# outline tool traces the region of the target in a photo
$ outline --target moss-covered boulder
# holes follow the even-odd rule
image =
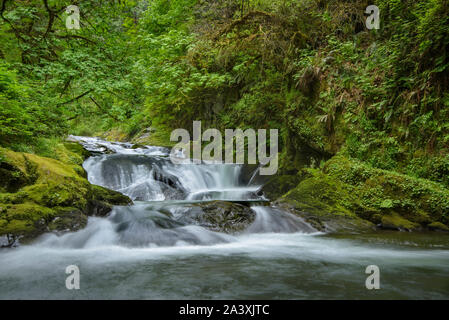
[[[440,231],[449,232],[449,227],[439,222],[433,222],[428,225],[428,228],[433,231]]]
[[[5,182],[0,192],[0,236],[7,236],[10,245],[20,238],[22,242],[28,241],[45,232],[54,231],[72,231],[77,230],[85,226],[87,222],[87,216],[96,214],[105,215],[111,211],[113,205],[126,205],[132,202],[129,198],[117,192],[100,187],[91,185],[85,177],[85,171],[81,166],[83,157],[72,156],[76,153],[60,148],[60,157],[66,159],[66,162],[30,154],[15,152],[1,148],[0,152],[2,156],[0,162],[4,170],[0,172],[0,180]],[[10,180],[11,176],[19,177],[18,180]]]
[[[345,186],[332,177],[325,174],[317,169],[309,169],[304,172],[303,180],[297,186],[275,202],[276,205],[285,210],[300,216],[307,222],[318,230],[328,232],[354,232],[369,231],[374,229],[374,225],[370,222],[360,218],[350,209],[353,204],[357,203],[357,197]]]
[[[445,226],[449,226],[449,190],[442,185],[428,180],[415,178],[390,171],[373,168],[359,161],[338,155],[326,162],[323,169],[305,169],[305,178],[292,190],[282,197],[280,204],[288,205],[312,215],[320,221],[339,216],[351,219],[361,219],[372,222],[381,228],[400,230],[416,230],[428,228],[432,229],[431,224],[437,222]]]
[[[111,212],[114,205],[127,205],[132,204],[132,200],[128,197],[116,191],[111,190],[97,185],[91,185],[92,194],[88,204],[88,211],[90,215],[99,216],[105,216]]]

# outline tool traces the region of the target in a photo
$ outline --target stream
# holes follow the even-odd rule
[[[32,244],[0,251],[0,299],[449,299],[449,235],[445,233],[378,232],[370,234],[335,235],[318,232],[298,217],[268,205],[265,198],[257,193],[261,186],[259,178],[240,165],[213,163],[192,164],[188,162],[176,165],[171,163],[168,149],[160,147],[136,147],[131,144],[106,142],[96,138],[71,137],[81,142],[93,155],[83,164],[91,183],[113,189],[129,196],[135,203],[130,206],[116,206],[106,218],[89,217],[87,228],[62,235],[44,234]],[[227,233],[209,227],[197,220],[201,206],[216,201],[225,201],[244,204],[255,218],[239,232]],[[68,290],[65,285],[66,269],[70,265],[77,265],[80,271],[80,290]],[[380,270],[380,290],[367,290],[365,268],[370,265],[377,265]]]

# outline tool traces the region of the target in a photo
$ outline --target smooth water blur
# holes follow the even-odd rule
[[[203,245],[180,244],[172,246],[127,247],[122,245],[102,244],[93,239],[77,248],[53,245],[51,241],[0,252],[0,298],[67,299],[213,299],[428,299],[449,299],[448,267],[449,263],[449,240],[447,236],[440,236],[438,249],[421,245],[419,236],[412,234],[406,239],[393,240],[391,235],[375,234],[368,238],[337,238],[325,235],[294,233],[285,234],[273,233],[258,233],[231,237],[215,244]],[[73,263],[80,268],[82,289],[75,291],[65,289],[65,268]],[[379,265],[381,290],[369,290],[365,289],[365,267],[372,264]]]
[[[210,231],[191,217],[191,205],[211,200],[252,201],[262,199],[257,194],[256,172],[248,174],[248,181],[242,178],[242,167],[237,165],[215,164],[190,164],[174,165],[168,160],[168,149],[155,147],[135,148],[131,144],[106,142],[95,138],[73,137],[98,155],[88,159],[84,164],[90,181],[122,192],[136,200],[134,206],[116,206],[107,218],[90,217],[86,229],[58,236],[54,234],[43,235],[33,244],[0,251],[0,299],[449,299],[449,235],[436,233],[425,234],[394,232],[353,235],[326,235],[318,232],[298,217],[273,207],[252,205],[256,219],[243,231],[233,235]],[[81,275],[80,290],[69,290],[65,288],[66,268],[70,265],[78,265]],[[377,265],[380,269],[380,290],[366,290],[365,285],[367,265]]]

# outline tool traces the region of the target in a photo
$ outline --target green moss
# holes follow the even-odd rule
[[[419,224],[415,223],[412,222],[404,218],[397,214],[390,214],[392,215],[388,215],[382,216],[381,221],[382,228],[388,229],[409,230],[414,230],[419,228]]]
[[[95,185],[91,185],[92,193],[92,198],[96,200],[105,202],[111,205],[127,205],[132,203],[131,199],[128,197],[116,191],[111,190],[100,186]]]
[[[16,236],[24,236],[29,237],[41,233],[47,222],[55,217],[55,211],[51,209],[32,203],[26,203],[22,204],[12,205],[0,204],[0,208],[4,209],[0,212],[0,217],[3,222],[0,227],[0,235],[9,234]]]
[[[376,212],[383,215],[396,213],[409,221],[423,225],[427,224],[433,221],[439,221],[446,224],[449,222],[448,218],[449,212],[449,190],[442,185],[438,183],[423,179],[416,178],[390,171],[373,168],[359,161],[339,155],[327,162],[323,170],[326,174],[334,177],[342,183],[352,187],[358,195],[360,202],[361,214],[368,212]],[[369,219],[375,218],[364,215]]]
[[[144,145],[161,146],[166,147],[170,147],[174,146],[177,142],[171,141],[170,140],[171,129],[163,127],[156,128],[151,128],[151,130],[145,129],[138,133],[136,135],[132,140],[133,143]]]
[[[307,174],[298,186],[283,196],[282,200],[292,205],[299,210],[309,212],[315,215],[325,215],[329,214],[350,217],[356,216],[380,225],[386,228],[414,230],[432,223],[437,222],[447,226],[449,222],[449,190],[442,185],[428,180],[415,178],[390,171],[373,168],[357,160],[338,155],[329,160],[324,166],[323,170],[313,169],[304,170]]]
[[[21,184],[17,192],[6,192],[0,193],[0,235],[6,235],[13,240],[21,237],[21,241],[26,241],[48,231],[77,230],[87,224],[87,214],[100,212],[106,214],[111,211],[111,205],[125,205],[132,202],[129,198],[117,192],[100,187],[91,185],[83,175],[84,171],[77,163],[83,158],[70,158],[71,153],[65,147],[61,149],[66,163],[54,159],[42,157],[32,154],[27,154],[15,152],[2,148],[3,162],[8,164],[11,172],[20,172],[26,184]]]
[[[76,143],[65,142],[58,144],[55,148],[55,157],[56,159],[65,163],[81,166],[86,158],[88,157],[88,152],[80,145]]]
[[[275,176],[266,183],[261,190],[266,197],[271,200],[275,200],[295,187],[298,183],[301,178],[297,175],[281,175],[279,176]]]
[[[340,183],[334,178],[325,174],[317,169],[307,169],[306,171],[308,175],[305,179],[301,181],[297,187],[283,196],[283,199],[295,205],[298,209],[310,212],[316,214],[326,214],[330,213],[336,215],[340,215],[354,217],[355,215],[348,207],[357,202],[357,200],[351,192],[351,188]]]
[[[429,224],[428,227],[431,230],[436,230],[445,231],[449,231],[449,227],[439,222],[433,222]]]
[[[84,180],[81,184],[78,180],[65,179],[65,181],[61,183],[50,182],[46,183],[39,183],[22,189],[22,193],[25,194],[25,197],[37,203],[50,207],[64,206],[73,207],[83,210],[85,209],[88,201],[89,186]]]

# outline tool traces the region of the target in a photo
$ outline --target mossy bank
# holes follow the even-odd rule
[[[34,154],[16,152],[0,147],[0,237],[7,237],[6,246],[11,246],[19,242],[28,242],[45,232],[62,232],[78,230],[86,225],[88,215],[105,215],[111,211],[113,205],[126,205],[132,203],[129,198],[117,192],[93,185],[88,182],[86,174],[81,164],[88,155],[82,147],[73,143],[61,143],[55,148],[54,159],[38,156]]]
[[[449,223],[449,190],[442,184],[423,179],[416,178],[391,171],[373,168],[362,162],[341,154],[334,157],[328,161],[320,168],[307,168],[299,171],[295,178],[300,181],[297,185],[278,198],[276,204],[304,217],[310,223],[321,230],[334,231],[371,229],[375,227],[385,229],[416,231],[421,230],[428,230],[447,231]],[[277,188],[270,188],[266,193],[275,192]],[[271,183],[279,189],[279,184]],[[271,185],[267,184],[265,189]]]

